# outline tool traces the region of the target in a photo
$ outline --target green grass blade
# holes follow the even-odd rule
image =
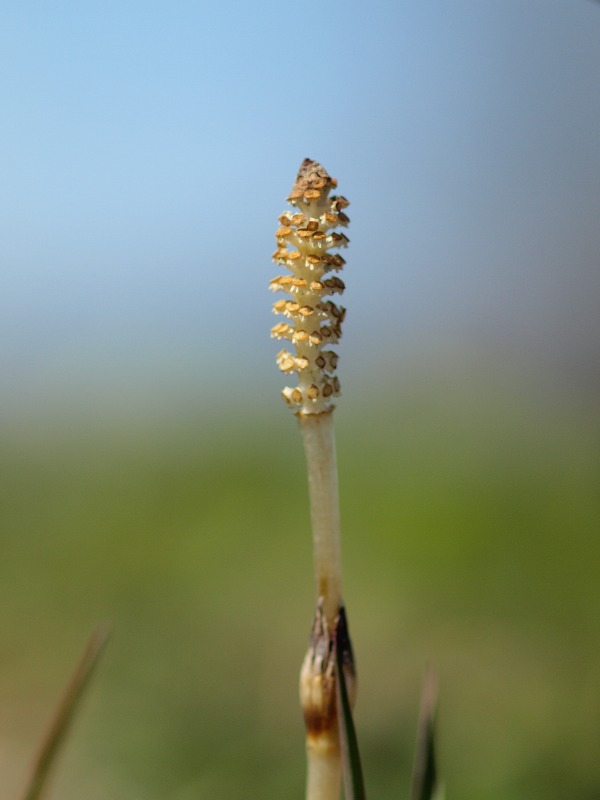
[[[344,664],[353,670],[352,651],[347,626],[344,608],[341,606],[335,633],[336,699],[343,771],[345,800],[366,800],[366,795],[356,733],[354,725],[344,670]]]
[[[61,699],[32,764],[25,788],[21,796],[21,800],[41,800],[48,784],[48,780],[75,713],[84,694],[108,638],[108,631],[104,626],[100,626],[93,632],[65,689]]]
[[[438,783],[434,744],[434,732],[438,690],[436,674],[429,669],[426,675],[422,694],[417,736],[416,751],[410,798],[414,800],[433,800],[436,794]]]

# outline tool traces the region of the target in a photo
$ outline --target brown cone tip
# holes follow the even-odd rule
[[[302,163],[300,167],[294,184],[291,191],[289,199],[305,196],[307,192],[316,193],[311,196],[318,197],[324,189],[328,190],[337,186],[337,181],[331,177],[325,169],[319,162],[306,158]]]

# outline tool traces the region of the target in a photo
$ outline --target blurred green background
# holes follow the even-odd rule
[[[98,425],[30,423],[3,435],[1,519],[2,658],[0,676],[2,800],[13,797],[63,684],[91,627],[99,620],[110,620],[114,634],[61,763],[54,789],[57,798],[289,798],[303,797],[303,728],[297,701],[297,676],[311,622],[313,604],[307,498],[301,445],[295,419],[269,395],[264,413],[230,404],[210,412]],[[370,797],[407,797],[421,681],[427,663],[440,671],[441,699],[438,739],[441,768],[450,797],[507,799],[598,798],[600,779],[597,745],[600,738],[598,536],[600,523],[598,417],[587,396],[552,391],[479,362],[469,374],[455,365],[422,372],[406,367],[402,388],[380,381],[368,402],[352,374],[336,414],[344,538],[345,592],[361,682],[356,715]]]

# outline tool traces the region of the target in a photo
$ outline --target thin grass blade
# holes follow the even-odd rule
[[[108,638],[108,629],[104,626],[99,626],[91,636],[68,683],[31,766],[26,785],[21,795],[21,800],[41,800],[48,785],[48,780],[75,713],[88,686],[91,678]]]
[[[431,669],[426,673],[422,694],[417,735],[416,751],[410,796],[411,800],[434,800],[438,792],[438,779],[434,743],[434,734],[438,689],[437,675]]]
[[[366,800],[366,795],[357,739],[345,676],[344,665],[350,665],[353,670],[352,659],[352,651],[349,638],[344,608],[341,607],[337,622],[335,634],[336,698],[344,783],[345,800]]]

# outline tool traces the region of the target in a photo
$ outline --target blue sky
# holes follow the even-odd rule
[[[227,372],[250,379],[250,361],[257,359],[257,376],[278,382],[268,335],[271,299],[264,287],[277,270],[270,262],[276,221],[301,159],[308,156],[322,161],[351,202],[346,298],[349,314],[341,350],[344,360],[368,360],[375,351],[410,351],[448,341],[526,344],[535,352],[598,355],[600,279],[600,4],[584,0],[431,0],[427,2],[320,3],[9,2],[0,6],[0,263],[3,287],[0,302],[0,360],[6,388],[21,400],[58,392],[94,392],[98,381],[149,382],[160,372],[170,381],[208,368],[217,384]]]

